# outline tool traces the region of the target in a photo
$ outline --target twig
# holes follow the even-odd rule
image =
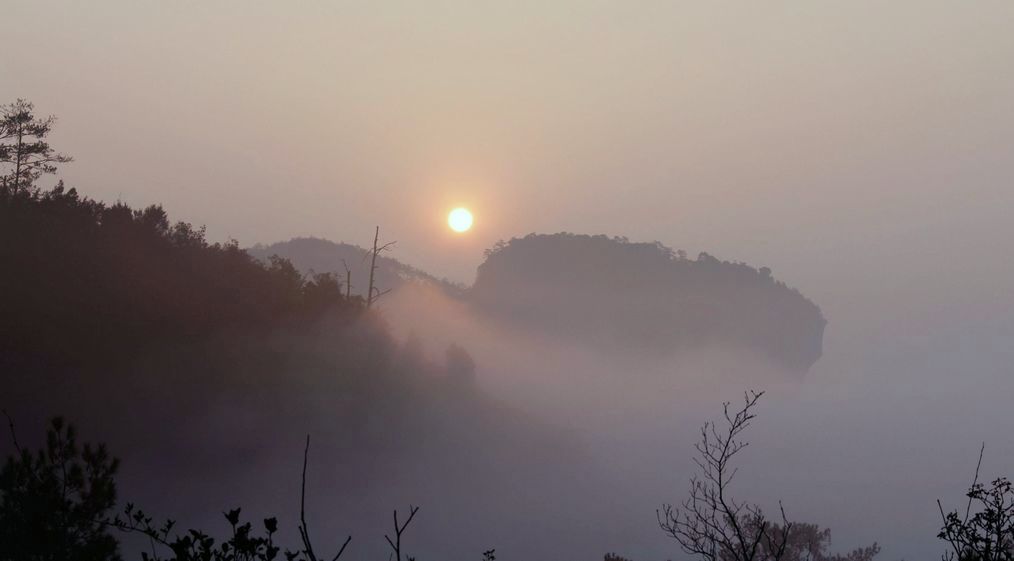
[[[367,293],[367,308],[371,307],[374,301],[390,290],[381,293],[374,285],[377,257],[381,252],[390,250],[397,242],[395,241],[389,242],[382,245],[378,246],[379,240],[379,225],[375,229],[375,236],[371,252],[367,253],[371,258],[371,262],[369,276],[369,281]]]
[[[983,440],[980,450],[980,454],[978,460],[972,485],[970,489],[974,489],[977,483],[983,458],[984,452],[985,443]],[[972,498],[970,495],[966,508],[966,512],[964,520],[967,522],[968,517],[970,513],[970,509],[972,504]]]
[[[332,561],[337,561],[341,556],[352,539],[351,535],[348,536],[343,544],[335,556]]]
[[[12,439],[15,448],[19,455],[23,453],[22,449],[18,441],[14,422],[12,418],[5,409],[1,409],[2,412],[8,421],[9,429]]]
[[[301,523],[298,529],[304,545],[304,552],[311,561],[318,561],[313,551],[305,516],[305,502],[306,474],[308,459],[308,452],[310,444],[310,435],[307,434],[304,452],[304,459],[302,471],[301,488],[300,519]]]

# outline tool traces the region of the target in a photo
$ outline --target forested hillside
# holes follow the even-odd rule
[[[383,290],[396,290],[411,282],[424,282],[465,303],[475,316],[484,317],[532,332],[615,351],[668,355],[688,350],[711,348],[747,350],[768,357],[776,364],[796,372],[806,372],[821,356],[825,320],[819,307],[796,290],[773,277],[770,269],[720,260],[704,252],[694,260],[659,243],[636,243],[618,238],[563,233],[548,235],[531,235],[501,243],[487,251],[473,286],[464,288],[388,257],[378,256],[376,285]],[[345,281],[344,266],[349,268],[353,294],[365,294],[369,252],[357,246],[312,238],[297,238],[290,241],[252,248],[250,252],[266,263],[273,257],[284,257],[305,274],[325,272]]]
[[[502,242],[488,252],[468,299],[478,309],[499,320],[554,336],[588,341],[600,347],[657,354],[695,348],[745,348],[762,354],[790,369],[805,372],[821,355],[825,320],[818,306],[773,276],[770,269],[723,261],[703,252],[694,260],[659,243],[635,243],[619,238],[562,233],[551,235],[531,235]]]
[[[0,195],[0,254],[7,272],[1,279],[5,329],[3,361],[29,368],[43,367],[39,360],[86,364],[100,358],[107,365],[129,359],[133,350],[154,340],[195,341],[225,331],[261,334],[278,328],[307,329],[323,319],[347,323],[362,315],[362,302],[344,299],[335,279],[325,274],[307,279],[285,260],[275,259],[264,265],[234,244],[211,244],[204,239],[204,230],[183,222],[172,223],[159,205],[136,210],[122,204],[108,205],[82,197],[73,189],[65,190],[61,185],[50,191]]]
[[[128,459],[143,463],[151,472],[172,471],[174,480],[183,481],[189,471],[214,480],[216,470],[227,473],[239,460],[264,453],[266,443],[291,442],[294,435],[314,432],[353,447],[365,462],[345,463],[340,469],[383,477],[402,458],[418,453],[420,460],[454,450],[485,450],[472,458],[479,463],[497,461],[497,433],[536,446],[549,441],[504,407],[483,396],[474,384],[475,364],[463,348],[424,350],[411,341],[406,345],[392,339],[385,324],[359,297],[345,298],[337,280],[327,273],[306,277],[285,260],[275,258],[264,264],[235,245],[207,243],[202,229],[183,222],[172,223],[160,206],[137,210],[122,204],[106,205],[59,186],[49,192],[33,189],[0,192],[0,346],[0,381],[4,389],[3,406],[26,425],[60,413],[103,435]],[[184,450],[187,460],[167,465],[157,459]],[[466,427],[455,419],[470,418]]]

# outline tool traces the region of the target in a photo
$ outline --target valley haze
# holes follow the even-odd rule
[[[157,518],[229,539],[231,508],[261,533],[264,518],[278,516],[277,543],[300,548],[303,506],[318,559],[331,559],[351,533],[343,559],[382,559],[392,554],[392,510],[421,507],[403,536],[401,560],[499,559],[650,561],[699,559],[664,531],[657,516],[690,497],[701,427],[760,390],[730,493],[762,508],[768,520],[815,524],[832,532],[816,561],[938,559],[948,551],[940,509],[963,511],[984,442],[978,482],[1014,475],[1014,103],[1014,3],[901,0],[885,3],[643,1],[299,3],[5,0],[0,70],[0,405],[11,416],[0,439],[0,508],[0,561],[23,561],[32,547],[65,548],[34,559],[71,559],[48,501],[45,471],[19,454],[47,447],[47,420],[60,415],[77,430],[78,443],[105,443],[119,465],[110,514],[132,502]],[[143,534],[99,528],[96,545],[132,561],[151,548]],[[464,233],[448,228],[448,212],[468,208],[475,221]],[[369,293],[375,235],[379,250]]]

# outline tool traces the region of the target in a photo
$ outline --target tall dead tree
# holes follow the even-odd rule
[[[700,557],[708,561],[780,561],[785,555],[792,524],[787,521],[780,503],[781,525],[768,520],[759,506],[735,500],[730,494],[729,486],[738,469],[730,462],[748,443],[738,438],[756,416],[752,411],[763,392],[749,392],[744,395],[744,405],[735,413],[730,412],[730,402],[724,403],[724,416],[727,426],[721,430],[712,421],[701,427],[701,437],[696,446],[698,455],[694,460],[700,470],[690,480],[690,495],[679,508],[667,503],[657,513],[658,523],[663,531],[678,542],[686,553]]]
[[[370,308],[375,301],[385,294],[391,291],[391,289],[381,291],[374,283],[375,279],[376,265],[378,255],[384,251],[388,251],[397,243],[394,241],[379,245],[379,225],[375,230],[375,236],[372,249],[369,255],[371,259],[367,297],[367,307]]]
[[[345,278],[345,296],[347,300],[351,298],[351,287],[352,289],[351,280],[351,269],[348,265],[345,259],[343,257],[342,262],[346,273]]]

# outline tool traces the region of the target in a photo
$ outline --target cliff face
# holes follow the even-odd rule
[[[707,346],[732,347],[761,352],[792,370],[805,373],[821,355],[825,320],[819,308],[796,290],[773,278],[769,269],[722,261],[703,253],[693,260],[658,243],[632,243],[623,239],[572,234],[532,235],[495,246],[488,254],[467,297],[475,308],[500,321],[522,328],[611,348],[662,354]]]

